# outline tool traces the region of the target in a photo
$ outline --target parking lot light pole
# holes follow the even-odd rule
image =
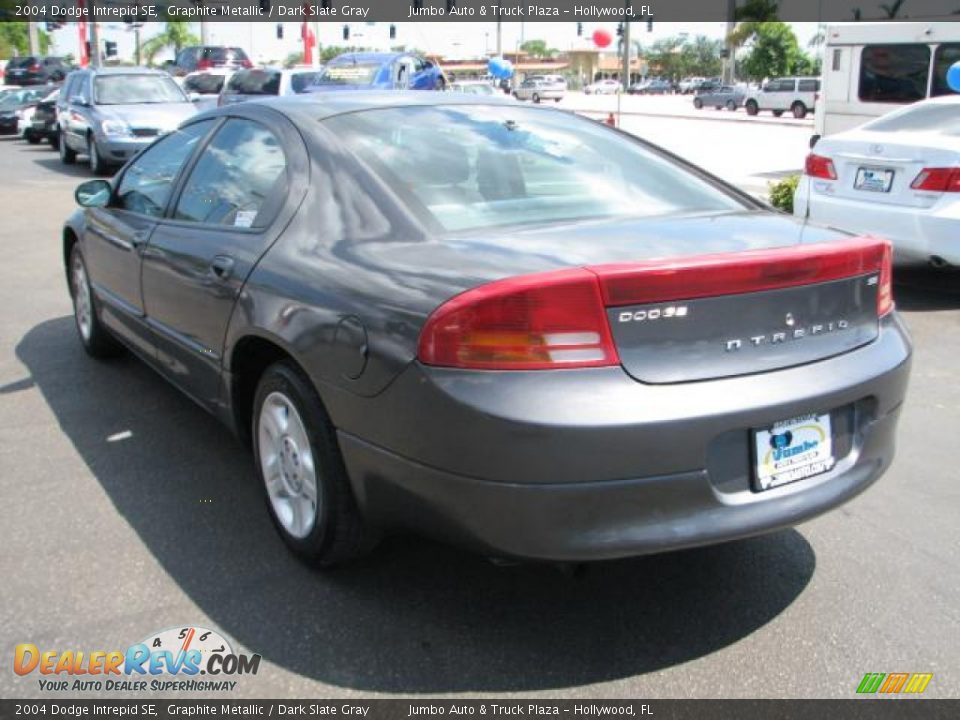
[[[29,51],[31,55],[35,56],[40,54],[39,42],[37,24],[35,21],[30,21],[28,25],[29,47]]]

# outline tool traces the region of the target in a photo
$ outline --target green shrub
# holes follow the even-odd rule
[[[792,175],[774,183],[769,183],[769,200],[771,205],[787,213],[792,214],[793,210],[793,199],[800,177],[799,175]]]

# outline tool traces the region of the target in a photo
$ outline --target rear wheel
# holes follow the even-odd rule
[[[540,103],[540,96],[536,93],[532,94],[532,99],[533,103],[538,104]]]
[[[74,244],[70,256],[70,286],[74,309],[75,322],[84,350],[93,357],[104,358],[116,355],[120,349],[119,344],[102,325],[97,315],[95,303],[81,250],[79,244]]]
[[[92,135],[88,139],[88,153],[90,170],[95,175],[103,175],[107,173],[108,167],[101,155],[95,139]]]
[[[285,544],[296,554],[313,565],[328,566],[346,562],[359,556],[364,550],[362,521],[356,506],[333,426],[310,380],[292,363],[284,361],[268,367],[259,383],[254,400],[253,426],[254,454],[270,515]]]
[[[32,131],[28,131],[25,135],[25,138],[29,144],[35,145],[40,144],[41,138]]]
[[[58,132],[54,132],[49,134],[48,141],[52,149],[57,150],[59,149],[60,137]]]
[[[775,117],[780,117],[784,114],[782,110],[773,110],[772,113]]]
[[[791,112],[796,119],[804,119],[807,113],[807,108],[803,103],[798,101],[799,102],[795,102],[791,108]]]
[[[748,100],[745,105],[745,109],[748,115],[752,116],[756,116],[758,114],[759,110],[758,104],[753,100]]]
[[[694,107],[699,110],[703,108],[703,103],[701,99],[699,98],[694,98],[693,103]]]
[[[57,146],[59,150],[60,158],[62,163],[70,165],[76,163],[77,152],[69,148],[63,135],[62,131],[58,131],[58,141]]]
[[[733,112],[737,110],[737,106],[734,100],[728,100],[725,106],[727,110]]]

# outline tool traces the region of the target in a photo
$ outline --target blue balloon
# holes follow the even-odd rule
[[[947,71],[947,83],[950,89],[956,92],[960,93],[960,61],[956,61]]]
[[[512,64],[509,60],[504,60],[502,69],[504,74],[503,75],[504,78],[510,78],[514,73],[514,69]]]
[[[505,60],[501,57],[492,57],[488,62],[488,69],[491,75],[497,78],[503,77],[502,76]]]

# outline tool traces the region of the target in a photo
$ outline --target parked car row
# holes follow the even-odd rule
[[[819,78],[803,77],[787,77],[771,80],[758,90],[749,90],[742,86],[722,85],[706,85],[697,90],[692,103],[696,109],[711,107],[718,109],[725,108],[732,112],[743,106],[748,115],[755,116],[762,111],[770,111],[776,118],[788,111],[797,119],[803,119],[809,113],[814,111],[819,96],[820,82]]]

